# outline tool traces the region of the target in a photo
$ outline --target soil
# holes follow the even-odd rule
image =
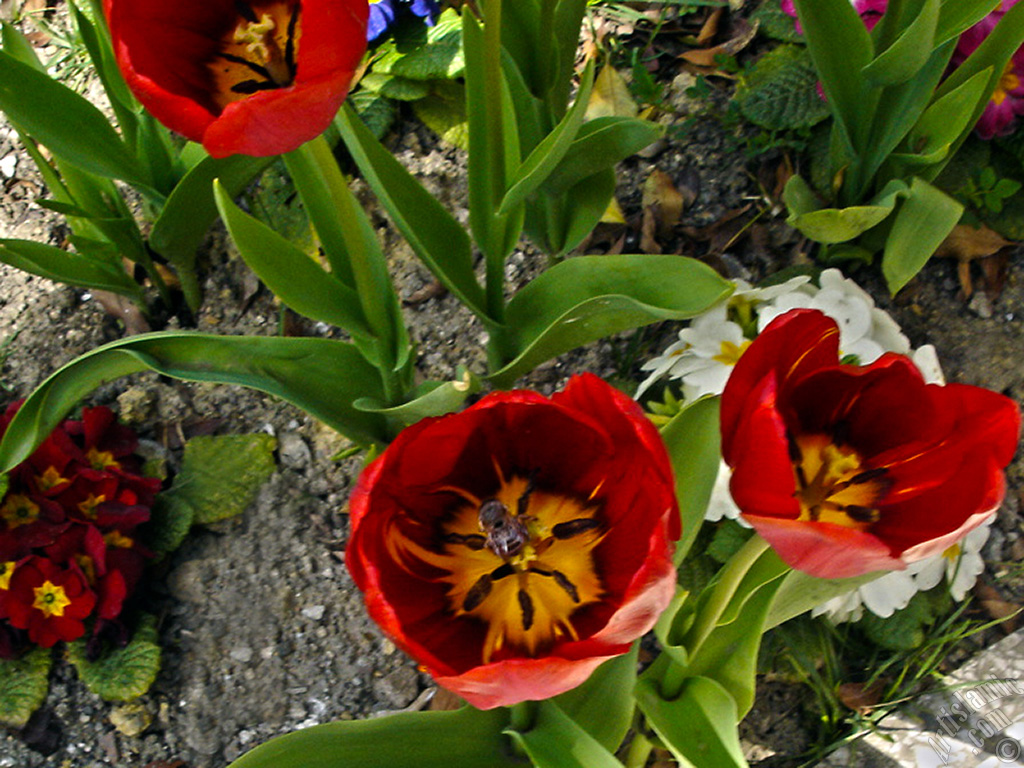
[[[302,412],[259,393],[226,386],[190,384],[143,374],[105,384],[90,395],[86,403],[110,405],[148,441],[159,443],[179,431],[270,432],[278,437],[277,469],[246,514],[194,532],[168,561],[148,599],[157,616],[164,654],[161,674],[149,693],[131,705],[106,704],[83,688],[69,665],[57,664],[47,702],[29,732],[0,734],[0,768],[129,768],[163,761],[198,768],[219,768],[271,736],[319,723],[424,707],[434,687],[371,623],[344,565],[348,493],[362,459],[332,460],[346,442]],[[949,380],[977,384],[1024,399],[1024,361],[1021,357],[1024,293],[1020,253],[1014,253],[1002,295],[968,304],[960,294],[954,262],[935,261],[893,302],[874,271],[864,270],[855,276],[902,325],[914,344],[935,343]],[[0,381],[9,398],[25,396],[48,375],[78,355],[124,335],[123,327],[86,292],[0,266]],[[660,242],[666,252],[699,252],[693,233],[762,195],[754,164],[742,153],[742,144],[713,121],[698,121],[682,143],[665,143],[652,155],[623,163],[618,198],[633,225],[594,237],[593,250],[622,236],[631,244],[640,230],[640,186],[653,167],[698,193],[679,225]],[[429,291],[432,279],[357,182],[389,255],[425,378],[452,378],[459,363],[483,372],[482,328],[453,297]],[[277,332],[281,310],[264,289],[252,295],[254,279],[216,228],[204,248],[204,302],[196,327],[217,333],[269,335]],[[9,126],[0,121],[0,238],[25,238],[61,245],[67,233],[61,219],[33,202],[46,192]],[[637,381],[643,357],[661,350],[679,328],[670,324],[598,343],[538,368],[523,384],[550,392],[571,374],[587,370],[612,379]],[[786,766],[812,741],[800,712],[801,688],[765,687],[742,731],[751,758]],[[438,144],[428,130],[406,120],[388,144],[463,222],[466,218],[463,154]],[[770,212],[752,229],[757,235],[706,257],[732,276],[760,279],[773,270],[805,261],[798,237]],[[1009,470],[1009,490],[987,551],[991,573],[1021,555],[1021,498],[1024,463],[1019,459]],[[541,268],[540,256],[527,247],[513,255],[508,268],[512,283],[523,284]],[[689,76],[681,75],[668,91],[678,122],[697,106],[684,95]],[[1021,598],[1012,581],[999,582],[1007,601]],[[330,335],[329,328],[305,327],[304,333]],[[631,354],[639,339],[642,355]]]

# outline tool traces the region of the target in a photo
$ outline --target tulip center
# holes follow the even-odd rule
[[[991,97],[991,101],[997,106],[1001,105],[1010,93],[1018,88],[1020,84],[1020,80],[1014,69],[1014,62],[1011,60],[1007,65]]]
[[[221,40],[219,53],[210,66],[214,79],[214,100],[221,109],[232,102],[241,100],[261,91],[288,87],[294,82],[297,69],[297,50],[300,31],[299,19],[300,7],[297,2],[278,2],[262,6],[259,15],[246,0],[236,0],[235,5],[238,15],[238,21]]]
[[[888,489],[887,469],[881,468],[865,468],[861,457],[852,447],[837,443],[831,436],[823,434],[798,435],[791,443],[791,453],[797,485],[796,493],[801,507],[799,520],[831,523],[863,531],[869,529],[880,517],[878,502]]]
[[[27,496],[20,494],[9,494],[0,509],[0,516],[6,521],[8,530],[33,523],[39,518],[40,507]]]
[[[538,656],[562,639],[578,639],[571,617],[582,607],[599,601],[603,595],[601,580],[595,569],[592,551],[605,535],[604,525],[599,516],[600,508],[592,498],[580,499],[535,488],[531,480],[517,477],[502,483],[493,498],[480,499],[464,491],[457,491],[466,501],[442,522],[439,533],[440,551],[417,551],[418,556],[448,573],[440,579],[450,585],[446,597],[452,615],[473,617],[488,625],[482,653],[483,664],[498,656]]]
[[[65,608],[73,602],[67,597],[64,588],[47,580],[39,587],[34,588],[35,599],[32,606],[43,613],[46,618],[54,616],[63,617]]]

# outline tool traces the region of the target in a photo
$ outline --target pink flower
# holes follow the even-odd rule
[[[851,0],[851,3],[860,16],[869,32],[877,24],[887,7],[887,0]],[[796,19],[797,13],[795,9],[794,0],[782,0],[781,7],[786,14]],[[796,31],[802,35],[803,31],[798,20],[796,26]]]

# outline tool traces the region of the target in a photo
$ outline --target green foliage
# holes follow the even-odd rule
[[[79,677],[90,691],[107,701],[127,702],[145,694],[155,680],[160,668],[161,649],[157,642],[156,617],[149,614],[143,614],[132,638],[124,648],[108,649],[93,662],[86,657],[86,641],[81,639],[69,644],[67,651],[68,659],[75,667]]]
[[[273,472],[275,465],[273,453],[276,448],[276,438],[266,434],[203,436],[193,438],[186,444],[181,469],[170,489],[161,494],[164,504],[173,509],[186,508],[188,512],[175,512],[174,516],[189,516],[195,524],[206,524],[229,518],[242,513],[253,501],[260,488]]]
[[[817,74],[809,55],[804,47],[795,45],[781,45],[762,57],[742,75],[734,97],[743,116],[757,125],[773,130],[808,128],[827,118],[829,114],[828,104],[819,96],[816,88]]]
[[[742,526],[732,520],[725,520],[715,530],[714,535],[705,552],[710,557],[721,564],[726,562],[744,545],[751,535],[751,530]]]
[[[35,648],[17,659],[0,659],[0,724],[15,728],[21,728],[27,723],[31,715],[45,700],[49,685],[48,679],[52,660],[52,649]]]
[[[920,647],[926,639],[928,630],[941,618],[949,613],[953,604],[947,588],[943,585],[935,589],[917,593],[906,607],[887,618],[881,618],[867,610],[857,625],[872,642],[880,648],[892,651],[910,651]]]

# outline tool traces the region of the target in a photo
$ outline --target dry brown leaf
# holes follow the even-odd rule
[[[696,41],[698,46],[706,46],[717,34],[720,22],[725,8],[720,7],[713,10],[706,19],[697,37]]]
[[[610,65],[605,65],[596,77],[587,107],[585,116],[587,120],[599,117],[612,117],[616,116],[635,117],[638,111],[637,105],[630,92],[623,77]]]
[[[101,290],[92,290],[92,294],[95,299],[107,313],[121,320],[125,324],[126,335],[132,335],[149,332],[151,328],[148,322],[138,307],[125,297],[115,293]]]
[[[449,711],[458,709],[465,705],[465,701],[455,694],[439,686],[427,709],[433,711]]]
[[[756,19],[753,23],[741,22],[736,25],[736,32],[732,38],[726,42],[709,48],[701,49],[695,49],[682,53],[679,57],[698,66],[712,68],[717,66],[715,59],[718,55],[730,56],[734,55],[745,48],[754,38],[760,23]]]
[[[997,298],[1003,287],[1007,275],[1008,257],[1000,253],[1003,249],[1017,244],[1012,241],[1007,240],[987,226],[974,227],[969,225],[957,225],[937,250],[935,256],[958,259],[958,277],[964,297],[969,299],[973,293],[970,262],[978,260],[983,273],[986,293],[993,299]]]
[[[686,204],[684,198],[669,175],[656,168],[651,171],[643,185],[642,192],[642,204],[645,220],[649,211],[655,223],[655,233],[660,238],[664,238],[670,235],[673,229],[680,221]]]
[[[869,685],[862,683],[844,683],[839,686],[837,693],[839,699],[844,706],[863,715],[868,714],[880,702],[886,683],[882,680],[877,680]]]
[[[980,605],[991,619],[1001,621],[1000,628],[1007,633],[1014,632],[1018,628],[1019,622],[1015,614],[1022,609],[1020,605],[1004,600],[999,591],[989,584],[979,580],[973,588],[973,592],[978,599]]]

